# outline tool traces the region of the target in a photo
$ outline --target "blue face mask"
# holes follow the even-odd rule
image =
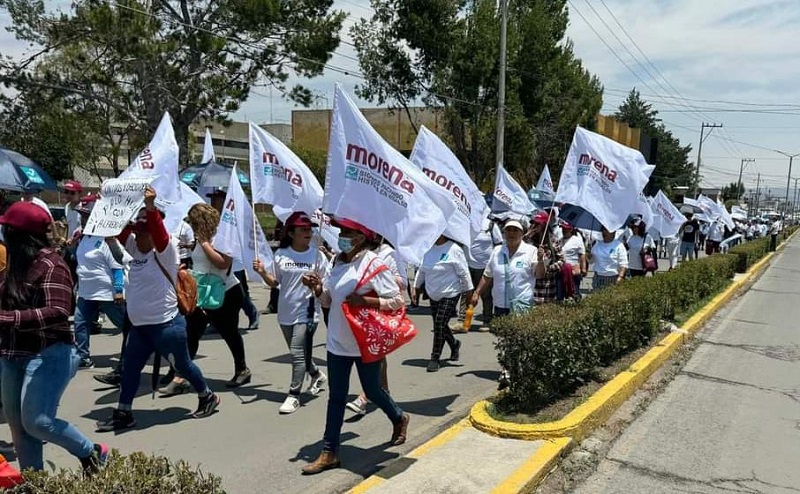
[[[354,248],[353,244],[353,240],[351,238],[339,237],[338,240],[338,246],[340,250],[344,253],[349,253]]]

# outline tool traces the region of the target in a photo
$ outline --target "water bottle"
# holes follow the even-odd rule
[[[472,305],[468,305],[468,307],[465,313],[465,317],[463,327],[464,331],[468,332],[471,328],[474,314],[474,308]]]

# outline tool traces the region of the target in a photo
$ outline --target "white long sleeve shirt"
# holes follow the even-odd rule
[[[424,283],[426,292],[432,300],[437,301],[442,299],[455,297],[473,288],[466,257],[462,248],[454,242],[449,241],[439,245],[435,245],[425,254],[414,285],[419,288]]]

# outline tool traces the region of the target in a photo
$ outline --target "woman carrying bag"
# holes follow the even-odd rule
[[[402,445],[406,441],[409,415],[403,412],[381,385],[381,360],[364,363],[362,353],[345,311],[345,307],[378,309],[382,313],[389,313],[404,308],[404,298],[393,275],[370,249],[368,243],[376,234],[353,220],[338,218],[331,223],[341,230],[338,243],[341,253],[335,260],[327,281],[315,273],[306,274],[302,280],[324,304],[331,307],[326,343],[329,378],[329,394],[322,452],[316,460],[302,469],[303,474],[311,475],[339,467],[338,452],[352,366],[356,366],[361,384],[368,399],[377,405],[387,416],[393,424],[390,444],[394,446]]]
[[[654,253],[656,250],[656,245],[651,236],[646,233],[646,224],[640,219],[636,219],[632,227],[633,234],[629,239],[627,244],[628,250],[628,269],[632,277],[639,277],[644,276],[649,272],[653,272],[657,270],[657,266],[652,266],[655,262]]]

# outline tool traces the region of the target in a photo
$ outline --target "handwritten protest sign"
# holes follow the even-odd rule
[[[101,188],[101,198],[95,205],[83,231],[85,234],[104,237],[118,235],[124,228],[137,214],[144,205],[144,192],[153,180],[152,176],[147,178],[125,178],[109,179],[104,182]]]

